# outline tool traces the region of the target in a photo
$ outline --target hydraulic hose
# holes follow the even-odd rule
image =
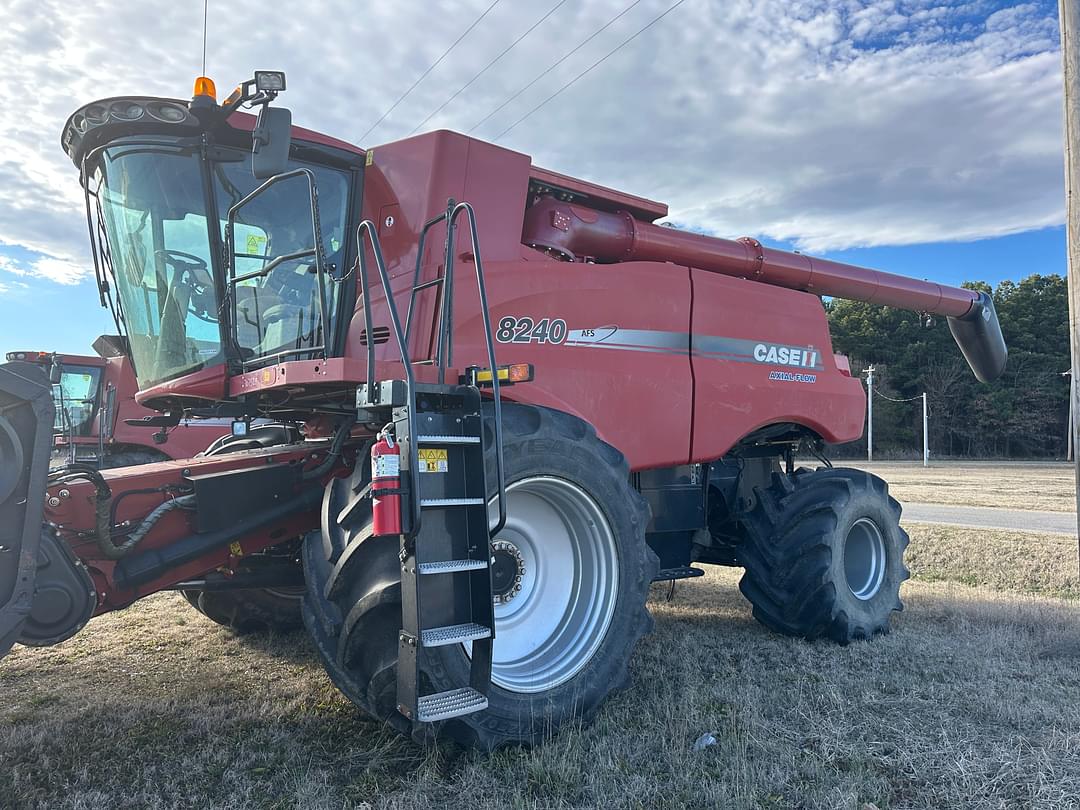
[[[301,481],[310,481],[320,478],[331,470],[341,455],[342,447],[349,436],[353,425],[349,420],[344,420],[335,433],[326,458],[317,466],[303,473],[301,477]]]
[[[108,484],[97,470],[87,467],[65,467],[51,475],[49,479],[50,485],[58,484],[81,479],[89,481],[95,488],[95,525],[93,538],[98,548],[106,559],[119,560],[126,556],[142,541],[157,522],[166,514],[178,508],[191,508],[195,506],[195,495],[182,496],[165,501],[149,513],[121,544],[113,540],[111,509],[113,498],[111,490]]]

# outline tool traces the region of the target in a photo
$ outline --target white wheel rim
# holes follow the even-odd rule
[[[511,692],[534,693],[551,689],[576,676],[592,658],[605,637],[613,616],[618,594],[618,562],[614,532],[597,502],[577,485],[560,478],[539,476],[514,482],[507,487],[507,523],[496,539],[513,547],[520,562],[520,574],[516,581],[521,589],[494,606],[496,635],[493,648],[492,683]]]
[[[880,528],[869,518],[859,518],[848,531],[844,546],[844,571],[849,589],[856,598],[863,601],[871,600],[879,591],[884,580],[887,564],[887,554],[883,537]]]

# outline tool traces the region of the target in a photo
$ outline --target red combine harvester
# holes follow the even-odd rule
[[[304,575],[303,621],[333,681],[362,709],[419,738],[437,732],[481,749],[538,740],[572,718],[591,718],[610,691],[626,686],[629,655],[651,623],[645,604],[650,583],[701,575],[700,563],[743,567],[741,587],[759,620],[777,632],[844,643],[886,632],[906,571],[899,505],[878,477],[846,468],[798,469],[794,456],[861,436],[866,397],[844,358],[833,353],[821,296],[837,296],[945,315],[976,377],[989,382],[1003,371],[1007,350],[987,295],[767,248],[752,239],[726,241],[655,225],[667,206],[536,167],[528,156],[448,131],[430,133],[366,150],[292,125],[289,111],[270,104],[285,86],[284,74],[259,71],[219,106],[202,79],[191,102],[143,97],[111,98],[82,107],[67,120],[61,144],[80,172],[102,297],[111,299],[139,380],[138,399],[164,428],[186,418],[228,418],[239,437],[260,417],[298,428],[237,452],[115,470],[47,469],[53,404],[42,369],[17,361],[0,367],[0,649],[62,642],[96,616],[166,588],[271,589]],[[302,534],[302,561],[291,565],[264,551]],[[260,108],[257,120],[236,111],[241,104]]]
[[[6,360],[38,363],[57,381],[53,387],[55,415],[54,428],[54,464],[65,459],[69,464],[88,465],[103,469],[130,466],[169,459],[188,458],[203,452],[218,438],[231,435],[229,425],[207,420],[186,420],[172,429],[146,430],[142,419],[152,420],[156,413],[136,402],[137,382],[129,360],[124,352],[124,341],[116,336],[102,335],[93,344],[97,357],[38,351],[14,351],[6,353]]]

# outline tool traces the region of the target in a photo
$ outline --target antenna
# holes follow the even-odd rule
[[[207,32],[207,14],[208,0],[204,0],[203,4],[204,8],[202,34],[202,66],[200,74],[202,76],[206,76],[206,54]]]

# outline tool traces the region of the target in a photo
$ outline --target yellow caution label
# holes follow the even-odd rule
[[[365,157],[365,166],[369,166],[373,165],[374,159],[374,150],[367,150]]]
[[[232,556],[238,557],[243,556],[243,552],[240,543],[235,541],[230,544],[229,549]]]
[[[247,236],[246,247],[246,253],[253,255],[263,255],[267,239],[264,235],[251,234]]]
[[[448,451],[445,449],[423,448],[418,450],[418,455],[419,471],[422,473],[444,473],[448,471]]]

